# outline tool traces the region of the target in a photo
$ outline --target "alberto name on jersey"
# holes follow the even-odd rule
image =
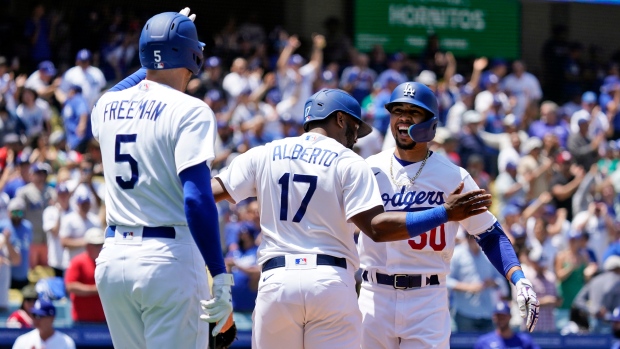
[[[360,234],[359,249],[362,268],[388,274],[408,273],[445,275],[449,273],[449,267],[455,244],[455,238],[460,224],[464,230],[473,235],[481,234],[496,221],[495,217],[489,211],[459,222],[448,222],[413,239],[384,243],[375,243],[364,234]],[[430,156],[419,177],[413,185],[403,186],[394,184],[390,176],[390,163],[393,167],[392,172],[397,183],[406,183],[418,172],[421,162],[411,164],[404,167],[395,159],[391,159],[394,155],[393,148],[367,158],[378,183],[385,211],[405,211],[412,212],[425,210],[444,204],[450,194],[462,180],[464,184],[463,192],[479,189],[466,170],[453,164],[442,155],[435,153]]]

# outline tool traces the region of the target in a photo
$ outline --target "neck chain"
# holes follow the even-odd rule
[[[428,158],[430,155],[430,150],[427,150],[426,156],[425,157],[420,166],[420,167],[414,177],[409,178],[409,182],[400,183],[396,181],[396,180],[393,174],[393,160],[395,155],[392,155],[390,163],[390,173],[391,179],[394,185],[399,186],[404,186],[413,185],[415,180],[417,179],[426,163]]]

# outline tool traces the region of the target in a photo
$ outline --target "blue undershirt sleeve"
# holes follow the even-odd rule
[[[219,229],[218,212],[212,193],[210,181],[211,177],[209,167],[204,163],[200,163],[184,170],[179,174],[183,187],[185,212],[190,231],[205,262],[208,267],[210,272],[213,277],[226,271],[220,239]]]
[[[423,211],[411,212],[407,212],[406,217],[406,226],[409,236],[413,238],[431,230],[431,229],[435,228],[448,221],[448,216],[445,207],[443,205]]]
[[[146,78],[146,68],[141,68],[135,72],[124,79],[107,91],[110,92],[114,92],[121,91],[134,86],[138,84],[138,83]]]
[[[517,266],[521,266],[513,247],[510,241],[504,232],[499,222],[495,222],[493,226],[483,233],[477,236],[477,242],[489,260],[500,273],[505,276],[512,267]]]

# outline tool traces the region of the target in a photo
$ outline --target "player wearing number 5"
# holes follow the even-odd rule
[[[203,349],[208,347],[209,325],[201,320],[201,300],[211,299],[205,268],[206,263],[214,279],[214,299],[207,302],[208,320],[215,322],[228,316],[232,311],[230,292],[232,275],[226,274],[220,242],[217,213],[210,186],[210,163],[214,157],[214,143],[216,128],[214,114],[204,102],[183,93],[192,75],[197,74],[203,62],[202,43],[198,41],[192,14],[187,9],[179,13],[169,12],[156,15],[147,21],[140,36],[140,60],[147,77],[136,86],[117,92],[107,92],[97,103],[91,115],[93,133],[100,143],[106,182],[107,229],[105,243],[96,263],[95,279],[115,348],[182,348]],[[219,332],[220,324],[213,331]]]
[[[354,274],[360,264],[353,237],[356,224],[377,242],[404,239],[425,231],[416,232],[414,227],[405,223],[406,215],[385,213],[374,176],[366,162],[351,150],[357,139],[369,134],[372,128],[361,120],[361,108],[355,99],[342,90],[321,90],[309,98],[305,105],[304,128],[307,132],[300,136],[282,139],[252,149],[234,159],[230,166],[211,181],[216,202],[225,199],[237,202],[248,197],[257,197],[261,207],[260,220],[263,237],[258,250],[258,264],[263,266],[253,318],[253,349],[273,348],[314,349],[332,348],[359,349],[361,337],[361,315],[357,304]],[[486,211],[490,197],[479,191],[447,198],[456,216],[462,217]]]
[[[516,284],[522,317],[527,314],[527,326],[532,332],[538,317],[538,302],[529,281],[524,277],[514,250],[494,216],[489,212],[463,219],[454,219],[444,207],[446,195],[462,182],[464,191],[477,190],[477,186],[466,170],[454,165],[446,158],[429,150],[428,143],[434,138],[438,120],[437,100],[432,91],[424,85],[407,81],[395,88],[386,106],[391,116],[390,123],[391,131],[396,141],[396,147],[368,158],[367,163],[371,166],[379,187],[381,199],[386,211],[399,211],[418,212],[437,224],[426,233],[405,241],[377,243],[361,233],[359,247],[363,281],[359,299],[360,308],[363,315],[363,333],[362,348],[374,349],[417,348],[448,348],[451,328],[446,281],[459,225],[475,237],[492,264],[505,276]]]

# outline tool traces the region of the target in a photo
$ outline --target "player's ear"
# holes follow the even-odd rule
[[[346,123],[346,116],[343,112],[337,111],[336,114],[336,122],[337,122],[339,127],[344,128]]]

